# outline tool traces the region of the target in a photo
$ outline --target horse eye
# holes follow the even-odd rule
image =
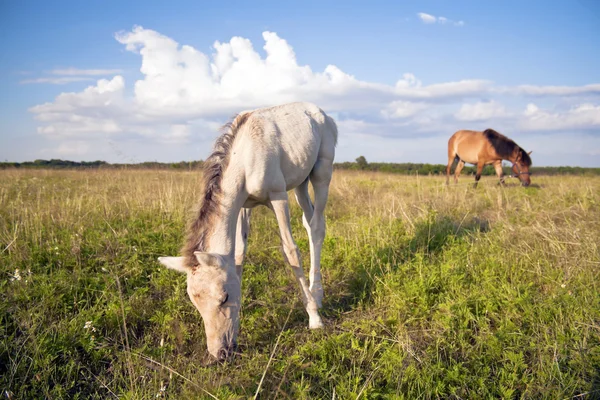
[[[221,305],[225,304],[228,300],[229,295],[227,292],[225,298],[221,303]]]

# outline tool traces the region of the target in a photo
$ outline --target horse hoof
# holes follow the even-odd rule
[[[309,329],[313,330],[317,329],[321,329],[325,326],[324,325],[321,319],[320,319],[313,321],[311,320],[309,323]]]

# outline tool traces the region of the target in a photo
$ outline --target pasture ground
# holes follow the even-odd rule
[[[533,187],[498,186],[494,178],[483,178],[477,190],[472,188],[472,177],[463,177],[460,184],[445,187],[443,177],[417,177],[343,171],[336,171],[326,212],[328,229],[322,258],[325,294],[323,314],[327,327],[321,331],[309,331],[295,281],[281,254],[275,219],[265,207],[254,211],[243,282],[243,306],[239,342],[244,353],[231,363],[208,368],[200,366],[206,347],[201,317],[187,297],[184,275],[159,267],[157,256],[178,254],[188,216],[199,195],[199,172],[137,171],[64,171],[0,170],[0,387],[4,399],[65,398],[97,399],[214,398],[270,398],[290,399],[545,398],[600,398],[600,177],[533,177]],[[299,208],[292,199],[293,231],[308,270],[308,243]]]

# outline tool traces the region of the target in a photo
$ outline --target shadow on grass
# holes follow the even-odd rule
[[[531,188],[540,189],[544,187],[545,186],[541,185],[538,184],[533,183],[529,185],[528,188]]]
[[[545,186],[534,183],[531,183],[529,186],[525,187],[519,182],[512,182],[508,183],[505,183],[504,186],[506,188],[521,188],[525,189],[530,188],[540,189],[544,187]]]
[[[590,400],[596,400],[600,399],[600,366],[597,366],[594,371],[595,373],[592,379],[592,385],[591,390],[586,394],[588,395]],[[585,393],[574,397],[574,398],[578,397],[585,398]]]
[[[415,225],[414,235],[398,235],[397,245],[379,248],[374,253],[366,254],[364,258],[359,260],[352,273],[340,284],[331,283],[325,296],[323,314],[329,319],[338,319],[340,315],[353,309],[359,304],[371,301],[377,280],[386,273],[397,271],[400,265],[413,261],[416,257],[427,258],[432,258],[443,252],[447,244],[459,240],[469,240],[475,234],[489,232],[490,226],[489,221],[475,217],[468,220],[458,220],[446,215],[431,215],[428,219]]]

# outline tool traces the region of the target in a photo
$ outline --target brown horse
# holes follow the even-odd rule
[[[448,162],[446,174],[447,178],[446,183],[448,184],[452,164],[455,160],[459,161],[455,170],[454,181],[456,183],[465,163],[476,164],[477,168],[475,179],[475,187],[479,181],[484,165],[493,164],[502,185],[504,181],[502,166],[502,160],[507,160],[513,163],[513,176],[519,178],[523,186],[527,186],[531,183],[529,168],[532,163],[530,156],[531,152],[528,153],[519,146],[512,140],[490,128],[484,131],[460,130],[453,134],[448,142]]]

